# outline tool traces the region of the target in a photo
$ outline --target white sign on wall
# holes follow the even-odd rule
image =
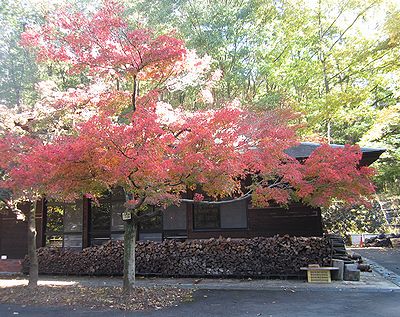
[[[131,212],[127,211],[125,212],[123,212],[122,215],[122,220],[127,221],[127,220],[131,220],[132,216],[131,217]]]

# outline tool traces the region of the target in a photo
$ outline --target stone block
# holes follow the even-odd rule
[[[332,267],[336,267],[339,269],[337,270],[333,270],[331,273],[332,280],[338,280],[342,281],[344,277],[344,260],[334,259],[332,261]]]
[[[357,267],[357,264],[346,264],[344,267],[344,280],[349,281],[359,281],[360,279],[360,271]]]

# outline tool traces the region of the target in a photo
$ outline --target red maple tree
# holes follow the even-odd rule
[[[95,116],[78,127],[75,135],[61,138],[50,144],[37,146],[21,159],[19,165],[9,172],[16,186],[34,186],[38,181],[48,196],[63,199],[74,199],[84,195],[97,196],[106,190],[121,186],[126,194],[125,214],[129,215],[125,223],[125,286],[128,290],[134,283],[134,251],[137,226],[140,222],[153,215],[152,206],[164,207],[185,202],[208,204],[227,203],[226,199],[237,200],[252,196],[253,204],[264,206],[272,202],[285,205],[292,199],[297,199],[314,206],[328,205],[334,198],[353,203],[374,190],[369,180],[370,169],[357,167],[360,157],[359,148],[347,146],[342,149],[333,149],[328,146],[319,147],[303,165],[285,153],[285,149],[295,144],[295,129],[288,127],[278,113],[255,114],[238,108],[227,106],[218,110],[187,113],[180,111],[159,109],[155,100],[148,102],[148,96],[145,105],[139,102],[129,124],[118,124],[106,116]],[[189,188],[196,192],[192,199],[181,199]],[[247,179],[252,179],[251,184],[243,185]],[[195,191],[200,187],[202,193]],[[203,194],[210,198],[205,200]]]

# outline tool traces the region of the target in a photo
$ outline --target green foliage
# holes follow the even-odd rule
[[[351,208],[346,208],[339,204],[333,206],[322,210],[322,216],[326,231],[330,233],[338,233],[344,236],[348,233],[379,233],[386,232],[388,227],[384,212],[382,211],[378,202],[375,202],[372,207],[368,208],[363,206]]]
[[[40,81],[50,79],[56,82],[59,88],[63,90],[70,87],[74,87],[79,84],[84,84],[89,81],[88,76],[84,72],[78,75],[72,76],[67,73],[67,67],[61,63],[48,63],[40,65],[37,64],[33,53],[19,45],[21,34],[25,31],[26,27],[32,24],[40,24],[47,13],[55,8],[57,2],[53,3],[45,0],[40,1],[4,0],[0,4],[0,28],[2,31],[0,34],[0,103],[9,107],[16,106],[18,107],[24,104],[33,104],[39,97],[34,86]],[[88,6],[89,1],[79,1],[79,6]],[[71,1],[71,4],[78,5],[78,1]]]
[[[37,80],[38,72],[38,66],[35,64],[34,57],[21,47],[19,45],[19,38],[25,27],[30,20],[35,20],[36,16],[35,12],[26,9],[21,3],[10,0],[3,0],[0,5],[0,27],[2,31],[0,34],[0,103],[9,106],[17,105],[18,106],[25,102],[31,102],[35,98],[34,89],[34,84]]]
[[[51,205],[47,207],[47,222],[46,227],[47,225],[47,230],[52,233],[59,233],[63,231],[63,222],[64,210],[61,206],[53,205],[55,206]]]
[[[364,136],[362,142],[366,145],[386,148],[386,152],[382,156],[374,165],[377,169],[376,183],[380,191],[395,195],[400,195],[400,105],[398,104],[375,111],[376,119],[373,126],[371,128]]]
[[[338,143],[356,143],[373,124],[375,107],[397,102],[392,89],[394,81],[387,73],[398,67],[393,57],[398,51],[396,46],[399,27],[396,12],[387,2],[354,0],[350,1],[321,1],[313,5],[306,1],[291,0],[280,2],[269,0],[238,0],[198,1],[192,0],[170,1],[155,1],[153,6],[148,6],[147,1],[134,2],[126,0],[139,21],[159,29],[175,28],[188,43],[188,47],[196,49],[200,54],[210,54],[216,61],[215,66],[223,70],[224,78],[214,92],[219,101],[238,97],[243,102],[257,108],[275,108],[289,105],[303,112],[307,119],[306,134],[318,134]],[[188,92],[185,96],[187,101],[193,100]],[[383,17],[383,22],[377,18]]]

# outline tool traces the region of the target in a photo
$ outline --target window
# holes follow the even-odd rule
[[[220,209],[221,217],[221,228],[238,229],[242,229],[247,228],[247,201],[245,200],[235,202],[221,205]]]
[[[182,204],[178,206],[174,205],[170,206],[166,209],[162,211],[163,219],[163,229],[166,230],[185,230],[185,233],[187,228],[186,217],[186,209],[187,205],[183,202]]]
[[[72,248],[81,248],[82,244],[82,201],[78,201],[75,203],[51,202],[46,202],[46,226],[45,230],[46,246]]]
[[[139,230],[145,232],[145,231],[149,232],[156,231],[161,231],[162,229],[162,223],[161,210],[159,215],[156,215],[149,218],[145,219],[140,223]]]
[[[157,215],[143,219],[139,225],[139,240],[156,241],[162,241],[162,217],[161,210],[159,210]],[[147,207],[150,209],[149,212],[151,212],[155,211],[154,207]]]
[[[46,246],[59,247],[63,247],[64,226],[63,222],[64,216],[64,204],[59,204],[56,203],[52,204],[47,204],[47,212],[46,235]]]
[[[83,202],[81,199],[74,204],[64,204],[64,229],[65,233],[76,233],[74,232],[81,233],[82,231],[82,214],[80,206],[82,206]]]
[[[117,188],[110,192],[109,192],[99,199],[99,204],[91,203],[90,212],[90,230],[89,230],[91,245],[100,245],[111,239],[121,240],[123,238],[124,224],[120,214],[124,211],[125,196],[122,188]]]
[[[194,206],[194,229],[247,229],[247,202],[243,200],[231,203],[222,204],[217,206],[196,204]]]
[[[124,222],[121,215],[124,211],[125,209],[124,205],[125,201],[124,200],[120,200],[114,201],[113,199],[111,209],[112,209],[111,222],[111,230],[112,232],[117,231],[123,231],[124,229]]]
[[[111,238],[111,208],[112,206],[111,201],[107,200],[100,201],[99,205],[92,203],[91,208],[90,234],[91,245],[98,245],[102,244],[107,241]]]
[[[220,210],[218,206],[211,206],[207,205],[195,204],[194,207],[194,229],[219,229],[221,224],[220,217]]]

